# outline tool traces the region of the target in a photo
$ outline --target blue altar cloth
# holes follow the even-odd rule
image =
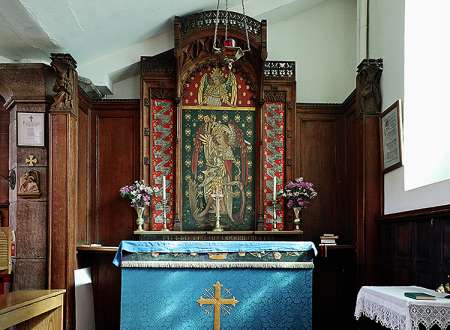
[[[117,266],[121,264],[123,251],[134,253],[149,253],[153,252],[168,253],[200,253],[223,252],[267,252],[271,251],[276,252],[298,252],[313,251],[315,256],[317,255],[317,250],[314,243],[306,241],[302,242],[270,241],[131,241],[125,240],[120,243],[114,259],[113,264]]]
[[[221,329],[312,329],[312,276],[313,266],[312,257],[316,251],[313,242],[209,242],[201,241],[179,242],[169,241],[147,242],[123,241],[113,263],[120,265],[122,273],[121,312],[121,329],[158,329],[182,330],[213,329],[218,316]],[[235,301],[235,304],[223,303],[218,307],[216,302],[225,301]],[[213,313],[217,307],[219,313]]]

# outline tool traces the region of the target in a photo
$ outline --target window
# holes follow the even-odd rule
[[[450,44],[448,40],[450,33],[450,21],[447,16],[450,11],[450,1],[446,0],[422,1],[405,0],[405,43],[404,54],[405,58],[404,69],[405,86],[404,97],[404,149],[405,189],[408,190],[445,180],[450,179]]]

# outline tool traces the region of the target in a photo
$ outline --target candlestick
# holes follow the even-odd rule
[[[276,209],[277,201],[275,197],[272,204],[273,208],[273,214],[272,227],[272,231],[278,231],[277,224],[277,216]]]
[[[224,197],[221,191],[220,192],[218,186],[216,189],[216,193],[212,194],[211,197],[213,197],[215,199],[216,203],[216,219],[215,226],[213,230],[214,231],[223,231],[223,229],[220,224],[220,198]]]
[[[163,176],[162,181],[162,199],[163,217],[163,226],[162,231],[170,231],[167,226],[167,207],[168,203],[166,191],[166,178],[167,177]]]
[[[167,226],[167,199],[163,198],[162,202],[163,208],[163,226],[162,231],[170,231]]]
[[[167,199],[166,192],[166,178],[167,177],[163,176],[163,200]]]

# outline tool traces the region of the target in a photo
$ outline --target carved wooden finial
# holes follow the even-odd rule
[[[381,94],[380,81],[383,68],[383,59],[364,59],[359,65],[357,69],[356,88],[357,94],[357,98],[361,113],[368,114],[376,114],[381,113],[381,104],[382,98]]]

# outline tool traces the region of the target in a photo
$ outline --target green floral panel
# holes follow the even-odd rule
[[[183,220],[182,225],[184,230],[211,230],[214,226],[217,213],[220,213],[220,222],[224,230],[250,230],[254,228],[255,170],[255,111],[247,110],[222,110],[184,109],[182,119],[182,177],[183,199],[182,212]]]

